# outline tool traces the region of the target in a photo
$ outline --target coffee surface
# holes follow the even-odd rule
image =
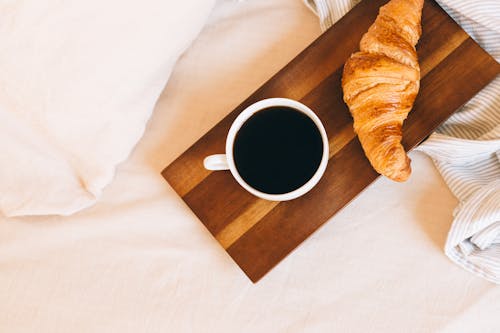
[[[305,114],[292,108],[279,106],[267,108],[256,113],[245,122],[238,132],[234,141],[233,152],[236,167],[243,180],[252,187],[262,192],[270,194],[281,194],[290,192],[299,188],[310,180],[320,165],[323,153],[323,144],[321,134],[315,123]]]

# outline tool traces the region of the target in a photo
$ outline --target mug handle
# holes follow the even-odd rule
[[[205,158],[203,162],[204,166],[207,170],[215,171],[224,170],[229,170],[229,166],[227,160],[227,158],[225,154],[214,154],[216,155],[211,155]]]

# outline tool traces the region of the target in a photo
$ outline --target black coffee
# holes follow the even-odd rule
[[[270,194],[283,194],[297,189],[309,181],[315,173],[320,165],[323,153],[323,146],[321,134],[314,122],[303,113],[292,108],[279,106],[267,108],[256,113],[245,122],[236,136],[233,151],[236,168],[243,179],[252,187],[262,192]]]

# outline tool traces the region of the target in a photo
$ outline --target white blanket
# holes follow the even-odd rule
[[[12,216],[17,215],[70,214],[94,203],[101,194],[102,190],[113,178],[116,165],[126,159],[133,147],[142,135],[147,121],[177,59],[201,29],[215,0],[166,1],[162,0],[128,1],[27,0],[23,1],[0,1],[0,38],[2,50],[0,54],[0,161],[0,213]]]
[[[334,332],[495,332],[498,327],[500,288],[461,269],[447,260],[442,251],[457,201],[427,157],[417,151],[411,154],[414,171],[408,183],[396,184],[380,178],[267,275],[256,285],[252,284],[159,174],[161,170],[317,37],[320,32],[317,19],[299,0],[248,0],[242,3],[221,0],[199,38],[177,64],[142,138],[128,159],[118,167],[115,179],[103,192],[102,198],[92,207],[68,217],[0,218],[0,332],[17,333],[118,332],[122,333],[209,332],[281,332],[285,333]]]

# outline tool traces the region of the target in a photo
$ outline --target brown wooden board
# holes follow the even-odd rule
[[[342,99],[341,76],[343,65],[350,54],[358,50],[359,41],[376,17],[378,10],[388,0],[364,0],[337,23],[322,35],[165,169],[162,174],[249,278],[255,282],[261,278],[302,242],[378,177],[366,158],[352,128],[352,119]],[[272,97],[285,97],[301,101],[315,111],[323,123],[328,134],[330,146],[330,158],[326,172],[316,187],[304,196],[288,202],[270,202],[253,196],[240,187],[228,171],[211,172],[203,168],[203,159],[209,155],[224,152],[226,135],[232,122],[243,109],[256,101]],[[417,47],[421,69],[421,88],[413,109],[404,124],[403,143],[408,150],[416,146],[457,109],[471,98],[500,73],[500,65],[474,42],[434,1],[426,1],[423,12],[423,34]]]

